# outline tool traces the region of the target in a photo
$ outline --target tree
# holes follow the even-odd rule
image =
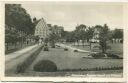
[[[78,31],[84,30],[85,32],[86,26],[87,25],[81,24],[77,26],[76,29]]]
[[[106,51],[108,47],[107,42],[109,38],[108,33],[109,33],[109,29],[107,25],[108,24],[104,24],[104,25],[101,29],[99,36],[99,44],[101,47],[102,53],[106,53]]]
[[[74,37],[75,33],[74,31],[69,31],[71,32],[67,31],[63,31],[65,32],[62,34],[62,38],[63,36],[67,43],[68,42],[74,42],[75,40],[75,35]]]
[[[55,48],[55,43],[58,41],[59,37],[57,34],[53,33],[52,33],[48,36],[48,40],[52,48]]]
[[[18,42],[19,36],[19,35],[16,30],[10,30],[7,28],[5,28],[5,33],[6,31],[5,38],[6,41],[4,42],[7,44],[6,47],[8,51],[8,45],[9,43],[14,44],[15,44],[15,48],[16,46],[16,42]]]
[[[87,26],[83,24],[79,24],[81,25],[77,26],[75,32],[76,32],[75,37],[77,40],[76,40],[78,44],[79,47],[79,40],[82,40],[82,44],[84,48],[84,42],[87,37],[86,36],[86,30]]]
[[[22,8],[21,4],[6,4],[5,7],[5,24],[9,26],[11,26],[17,29],[17,30],[21,30],[29,34],[34,34],[34,24],[33,24],[30,16],[26,11],[24,8]]]
[[[112,37],[116,39],[119,39],[117,38],[122,39],[123,39],[123,30],[119,29],[115,29],[113,32]]]
[[[34,22],[33,24],[30,16],[26,11],[24,8],[22,8],[21,4],[5,4],[5,26],[6,24],[5,29],[6,29],[5,32],[5,42],[8,43],[12,43],[16,45],[17,42],[19,41],[21,44],[22,47],[22,41],[23,43],[26,39],[26,35],[25,34],[29,35],[30,34],[34,34]],[[19,33],[20,32],[22,33]]]
[[[86,32],[86,36],[87,42],[89,42],[90,44],[89,43],[90,49],[91,51],[91,42],[92,41],[88,41],[93,38],[94,31],[94,27],[88,27],[87,31]]]
[[[90,39],[92,39],[94,31],[94,27],[88,27],[87,32],[86,30],[87,35],[86,33],[87,37],[86,35],[87,39],[87,41],[88,43]]]
[[[75,42],[76,40],[78,47],[79,45],[79,41],[81,38],[80,37],[81,33],[77,30],[73,31],[75,32],[74,36]]]

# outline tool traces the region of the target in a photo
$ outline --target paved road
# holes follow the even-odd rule
[[[18,64],[22,63],[27,59],[25,58],[29,57],[31,52],[36,50],[38,47],[38,45],[34,45],[32,46],[26,47],[26,48],[15,52],[8,55],[6,55],[5,60],[6,60],[5,63],[5,70],[6,74],[15,73],[16,72],[16,68]]]
[[[90,53],[96,53],[98,52],[94,52],[83,50],[70,46],[72,45],[67,45],[60,43],[55,44],[64,48],[67,48],[73,51],[76,50],[80,51],[78,52]]]
[[[38,45],[32,45],[34,46],[30,46],[20,50],[6,55],[5,58],[6,62],[12,61],[14,59],[21,56],[22,55],[27,52],[31,50],[37,46]]]

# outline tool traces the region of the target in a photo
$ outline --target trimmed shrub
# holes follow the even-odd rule
[[[107,57],[110,57],[114,59],[120,59],[120,57],[118,55],[110,53],[107,53]]]
[[[27,57],[27,59],[22,63],[17,65],[16,73],[24,73],[25,71],[28,67],[28,66],[32,64],[32,63],[40,52],[42,50],[43,46],[42,46],[39,48],[34,52],[33,51],[29,57]]]
[[[16,73],[24,73],[25,69],[26,69],[25,66],[26,65],[19,64],[17,67]]]
[[[43,50],[45,51],[49,51],[48,46],[44,46]]]
[[[55,63],[49,60],[41,60],[43,61],[39,61],[36,65],[35,63],[34,68],[35,71],[44,72],[53,72],[57,71],[57,67]]]
[[[55,48],[55,45],[54,45],[52,46],[51,47],[51,48]]]
[[[78,52],[78,50],[74,50],[74,52]]]
[[[68,48],[64,48],[64,51],[68,51]]]
[[[90,55],[93,57],[96,58],[102,58],[106,56],[102,53],[94,53]]]

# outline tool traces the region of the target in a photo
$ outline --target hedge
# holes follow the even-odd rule
[[[55,63],[49,60],[42,60],[40,61],[36,64],[35,64],[33,69],[36,71],[41,72],[53,72],[57,71],[57,67]]]
[[[30,56],[28,57],[27,58],[25,61],[17,66],[16,73],[24,73],[25,71],[28,67],[28,66],[32,64],[32,63],[40,52],[42,50],[43,46],[42,46],[40,47],[36,50],[37,51],[32,52]]]

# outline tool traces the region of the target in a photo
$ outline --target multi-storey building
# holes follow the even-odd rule
[[[49,30],[51,33],[55,33],[57,35],[61,37],[61,34],[64,29],[62,26],[56,26],[58,25],[51,26],[51,24],[48,24]]]
[[[39,36],[39,37],[44,39],[47,38],[50,33],[49,28],[46,23],[44,19],[42,19],[44,18],[40,19],[35,28],[35,36]]]

